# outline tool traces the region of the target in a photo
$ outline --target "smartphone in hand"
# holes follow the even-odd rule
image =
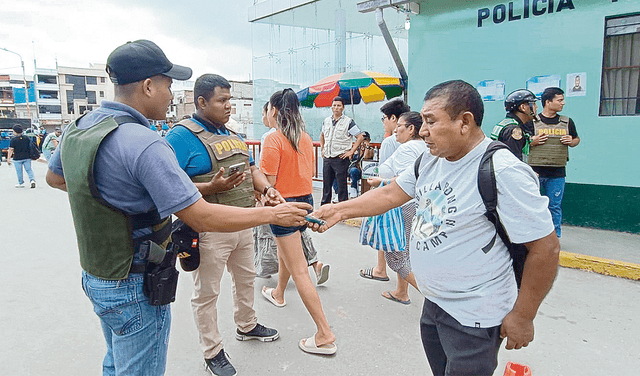
[[[326,221],[321,219],[316,218],[309,215],[308,215],[304,217],[308,222],[317,224],[321,226],[326,225]]]
[[[244,172],[245,167],[245,163],[243,162],[229,166],[227,175],[225,176],[229,177],[236,173],[236,172],[240,172],[240,173]]]

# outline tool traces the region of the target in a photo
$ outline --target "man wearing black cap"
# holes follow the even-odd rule
[[[50,160],[47,183],[53,187],[68,191],[80,253],[83,289],[93,304],[101,323],[107,346],[103,367],[103,375],[163,375],[165,370],[170,321],[170,302],[174,300],[177,277],[174,252],[164,251],[168,241],[173,213],[197,231],[237,231],[268,222],[282,223],[289,226],[303,224],[307,206],[283,204],[258,213],[259,208],[249,209],[211,205],[202,200],[200,193],[178,164],[172,148],[150,128],[148,119],[164,120],[172,97],[171,88],[172,79],[185,80],[191,77],[192,69],[172,64],[157,45],[147,40],[139,40],[117,47],[107,59],[107,71],[115,85],[115,101],[102,101],[101,107],[84,115],[66,128],[61,142]]]
[[[23,128],[17,124],[13,126],[14,137],[11,140],[7,155],[7,161],[10,166],[12,163],[12,158],[15,166],[18,182],[15,187],[18,188],[24,188],[23,169],[27,172],[30,182],[30,187],[35,189],[36,185],[34,174],[31,168],[30,150],[32,141],[28,137],[23,134]]]

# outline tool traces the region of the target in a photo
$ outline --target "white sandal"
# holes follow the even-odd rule
[[[263,296],[270,302],[277,307],[283,308],[282,307],[286,306],[286,300],[282,303],[278,303],[272,295],[274,288],[266,288],[265,290],[264,286],[261,291]]]

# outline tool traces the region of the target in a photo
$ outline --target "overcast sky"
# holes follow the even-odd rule
[[[128,41],[139,39],[149,39],[158,44],[173,63],[189,66],[194,70],[193,79],[204,73],[216,73],[235,80],[249,80],[251,72],[251,25],[247,20],[248,8],[253,4],[254,0],[189,0],[185,1],[145,0],[0,0],[1,14],[0,47],[19,53],[23,58],[27,75],[34,74],[34,53],[38,68],[55,68],[55,58],[60,66],[89,67],[90,63],[105,63],[110,52],[118,46]],[[21,74],[20,62],[17,56],[0,50],[0,73]]]

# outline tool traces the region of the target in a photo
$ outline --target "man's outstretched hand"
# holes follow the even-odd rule
[[[309,210],[313,210],[313,207],[309,203],[295,202],[286,202],[270,208],[273,212],[275,216],[274,220],[272,223],[279,226],[292,227],[301,226],[308,223],[304,218],[307,214]]]
[[[326,231],[341,220],[338,210],[336,210],[335,205],[331,204],[325,204],[309,215],[315,218],[325,220],[326,224],[322,226],[318,224],[308,222],[307,224],[310,229],[317,232],[321,233]]]

